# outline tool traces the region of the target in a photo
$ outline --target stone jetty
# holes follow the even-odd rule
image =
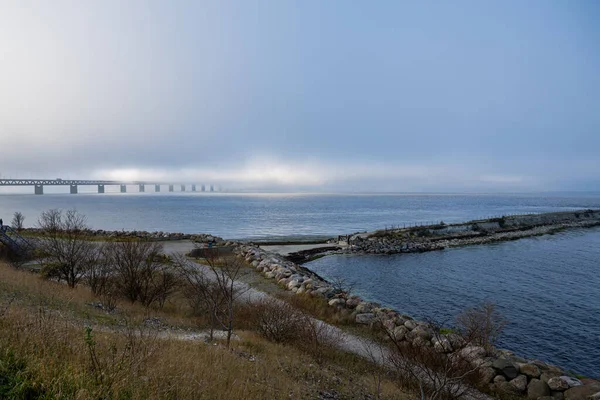
[[[415,227],[379,230],[371,233],[348,235],[346,252],[369,254],[389,254],[422,252],[440,250],[446,248],[513,240],[528,237],[554,233],[565,229],[586,228],[600,225],[600,210],[582,210],[578,211],[549,213],[528,215],[508,216],[484,220],[477,220],[464,223],[427,225]]]

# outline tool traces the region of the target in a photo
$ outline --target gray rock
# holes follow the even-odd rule
[[[470,361],[477,359],[481,359],[485,357],[486,352],[484,348],[480,346],[467,346],[460,350],[460,355],[466,359]]]
[[[540,370],[536,365],[527,363],[525,364],[519,364],[519,372],[531,378],[539,378],[541,374]]]
[[[487,384],[493,381],[496,376],[496,372],[493,368],[489,367],[487,367],[479,370],[480,378],[480,383],[483,385]],[[502,375],[501,378],[505,381],[506,381]]]
[[[355,322],[361,324],[369,324],[375,321],[375,314],[371,313],[363,313],[361,314],[357,314],[355,318]]]
[[[600,390],[600,382],[593,382],[588,384],[574,387],[569,389],[564,392],[565,400],[588,400],[590,396],[595,396]]]
[[[435,337],[431,339],[433,345],[436,352],[443,353],[448,353],[452,352],[453,348],[448,338],[444,336],[439,336],[441,337]]]
[[[553,391],[551,397],[555,400],[564,400],[564,392],[557,391]]]
[[[404,323],[404,326],[410,330],[412,330],[416,328],[417,327],[417,323],[416,322],[412,320],[409,320]]]
[[[569,387],[568,383],[564,380],[561,379],[561,377],[553,377],[549,379],[547,383],[551,390],[556,391],[564,391],[568,389]]]
[[[427,340],[419,336],[416,336],[412,341],[413,346],[418,347],[422,347],[431,346],[431,343]]]
[[[530,381],[527,390],[527,395],[529,399],[535,400],[541,397],[552,395],[550,389],[544,381],[535,378]]]
[[[506,378],[502,375],[498,375],[494,377],[493,382],[493,383],[497,385],[504,382],[507,382]]]
[[[561,374],[560,372],[547,370],[548,371],[545,371],[541,374],[540,379],[541,380],[547,383],[551,378],[561,376]]]
[[[590,400],[600,400],[600,391],[588,397],[589,399]]]
[[[356,312],[361,313],[367,313],[371,311],[373,307],[372,307],[370,303],[364,302],[360,302],[356,307]]]
[[[432,336],[432,334],[430,330],[423,326],[418,326],[411,332],[415,335],[427,341],[431,340]]]
[[[503,374],[507,379],[515,379],[518,375],[518,370],[516,365],[506,358],[501,357],[497,359],[493,362],[492,367]]]
[[[553,377],[549,379],[547,383],[551,390],[556,391],[564,391],[572,387],[581,386],[582,382],[574,377],[564,376]]]
[[[569,388],[583,385],[583,384],[579,379],[569,376],[564,375],[560,377],[560,378],[568,383],[569,387]]]
[[[389,319],[385,319],[384,321],[383,319],[382,325],[385,330],[390,333],[394,333],[393,332],[396,326],[393,320]]]
[[[345,300],[341,298],[335,298],[331,300],[327,303],[331,306],[341,307],[345,304]]]
[[[513,385],[509,382],[500,382],[502,383],[495,384],[497,392],[506,395],[517,395],[521,394],[521,391],[519,390]]]
[[[520,393],[524,393],[526,391],[527,387],[527,376],[523,375],[518,375],[516,378],[512,379],[509,383],[515,387]]]
[[[399,326],[394,329],[393,334],[396,341],[401,341],[405,339],[406,334],[408,331],[408,329],[404,326]]]
[[[352,297],[346,301],[346,306],[349,308],[355,308],[360,304],[361,300],[360,298]]]

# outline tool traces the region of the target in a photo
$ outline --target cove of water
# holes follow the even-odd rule
[[[509,323],[499,341],[500,347],[509,349],[522,356],[538,358],[589,377],[600,378],[600,231],[600,227],[563,232],[556,234],[488,245],[465,247],[427,253],[384,256],[328,256],[304,265],[325,278],[342,277],[355,285],[355,289],[361,297],[384,304],[419,319],[430,318],[447,326],[452,326],[456,315],[466,308],[487,300],[495,302],[501,314],[508,319]]]

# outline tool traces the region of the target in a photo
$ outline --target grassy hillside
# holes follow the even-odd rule
[[[365,360],[330,348],[320,348],[318,352],[309,351],[302,346],[275,344],[264,339],[251,329],[251,309],[239,309],[237,339],[228,350],[219,343],[208,343],[191,334],[201,334],[204,322],[191,316],[184,303],[176,296],[160,311],[120,301],[115,311],[109,313],[102,309],[87,287],[80,285],[73,289],[57,283],[41,279],[37,274],[15,269],[0,262],[0,398],[29,399],[94,399],[103,398],[126,399],[266,399],[300,398],[397,399],[409,398],[394,382]]]

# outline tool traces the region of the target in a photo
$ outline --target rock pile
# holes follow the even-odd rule
[[[479,221],[445,226],[441,230],[439,225],[379,232],[368,236],[362,235],[354,235],[350,237],[350,245],[346,251],[353,253],[382,254],[410,253],[440,250],[446,248],[514,240],[527,237],[542,235],[570,228],[582,228],[600,225],[600,211],[587,210],[583,212],[541,214],[537,216],[519,216],[509,217],[501,223],[496,221]]]

